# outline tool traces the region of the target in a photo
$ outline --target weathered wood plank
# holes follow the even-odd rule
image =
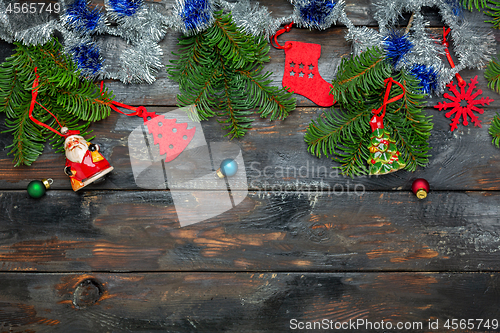
[[[487,130],[494,114],[488,111],[482,116],[484,128],[462,126],[453,132],[448,131],[450,120],[444,117],[444,113],[433,109],[427,111],[434,116],[435,125],[430,141],[432,148],[430,162],[426,168],[420,168],[414,173],[403,171],[380,177],[357,177],[353,179],[339,175],[332,167],[335,163],[324,157],[319,159],[309,154],[303,138],[310,121],[317,118],[323,110],[312,108],[298,108],[284,121],[270,121],[256,117],[253,128],[244,138],[231,141],[242,149],[248,183],[250,190],[269,189],[286,189],[291,190],[309,186],[315,189],[319,187],[353,184],[361,184],[368,190],[409,190],[413,179],[420,177],[427,178],[434,190],[500,190],[500,151],[491,144],[491,138]],[[109,118],[92,126],[97,137],[94,142],[100,144],[104,155],[116,169],[99,185],[91,185],[89,189],[138,189],[133,176],[129,155],[128,138],[132,130],[141,125],[142,119],[114,114]],[[62,170],[65,162],[63,155],[55,153],[48,149],[33,166],[13,168],[11,156],[7,156],[7,150],[0,151],[0,189],[25,189],[30,180],[50,177],[54,179],[53,189],[70,189],[70,182]],[[220,125],[214,119],[201,123],[208,142],[228,142]],[[9,134],[0,134],[0,145],[6,146],[13,142]],[[150,108],[147,109],[161,114],[174,108]],[[0,129],[4,128],[2,115],[0,115]]]
[[[251,271],[261,270],[284,271],[375,271],[392,270],[441,271],[496,271],[500,269],[500,196],[497,192],[431,193],[427,199],[420,201],[411,193],[362,192],[337,188],[329,194],[305,191],[301,193],[252,192],[235,208],[205,222],[180,228],[170,191],[123,191],[74,193],[70,191],[51,191],[41,200],[30,200],[25,192],[9,191],[0,193],[0,270],[53,272],[84,271]],[[214,207],[218,204],[217,194],[214,194]],[[191,192],[185,192],[186,200],[192,196]]]
[[[483,319],[482,325],[489,319],[489,327],[479,326],[479,321],[474,320],[473,332],[498,331],[498,321],[500,317],[500,279],[498,274],[380,273],[319,274],[315,273],[233,273],[229,274],[207,273],[164,273],[158,274],[0,274],[0,328],[9,332],[140,332],[164,331],[175,332],[263,332],[313,331],[297,328],[309,322],[319,322],[333,327],[344,324],[344,331],[382,332],[446,332],[445,321],[456,319]],[[74,292],[82,282],[91,280],[85,291],[91,291],[97,284],[99,300],[94,303],[93,292],[79,298],[80,291]],[[376,328],[383,322],[383,329]]]

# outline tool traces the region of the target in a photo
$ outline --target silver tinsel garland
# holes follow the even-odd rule
[[[158,44],[165,36],[169,28],[187,35],[194,35],[210,27],[214,22],[213,11],[221,9],[232,14],[233,20],[244,32],[257,37],[270,38],[284,24],[293,21],[300,27],[323,30],[329,28],[338,21],[347,27],[346,40],[352,42],[353,54],[358,55],[371,47],[377,46],[383,49],[403,12],[414,13],[412,26],[405,35],[413,48],[395,64],[395,69],[410,68],[416,65],[432,67],[438,74],[438,83],[435,92],[441,92],[454,74],[465,68],[480,68],[487,64],[493,51],[494,38],[491,33],[482,33],[469,25],[465,19],[454,14],[452,7],[447,0],[377,0],[375,18],[379,24],[379,30],[354,26],[346,14],[344,0],[289,0],[294,7],[293,13],[288,16],[275,18],[267,8],[249,0],[230,2],[223,0],[177,0],[172,9],[160,4],[147,4],[139,0],[105,0],[105,10],[94,9],[103,15],[90,22],[76,22],[69,8],[78,1],[89,0],[59,0],[61,14],[59,19],[50,19],[34,25],[28,21],[30,16],[24,15],[25,22],[12,22],[13,16],[7,15],[5,3],[0,0],[0,38],[8,42],[19,41],[27,45],[42,44],[48,41],[56,30],[63,35],[65,51],[75,56],[87,49],[110,49],[99,36],[104,35],[115,36],[125,41],[127,45],[114,66],[102,62],[102,55],[95,56],[95,63],[102,63],[97,70],[82,70],[86,77],[99,79],[112,78],[127,83],[154,82],[156,73],[162,68],[162,50]],[[426,28],[428,24],[420,12],[423,5],[438,8],[445,24],[451,28],[450,41],[459,60],[456,68],[451,69],[443,56],[444,48],[440,43],[442,36],[432,36]],[[117,1],[131,4],[133,11],[129,13],[116,5]],[[17,26],[30,26],[22,31]],[[114,71],[108,70],[116,65],[118,69]]]
[[[379,40],[373,37],[373,32],[368,33],[364,32],[356,35],[356,39],[365,41],[365,46],[355,49],[355,52],[361,52],[368,47],[376,45],[382,47],[389,34],[394,30],[398,20],[404,12],[414,14],[411,30],[406,34],[413,45],[413,49],[404,57],[400,66],[410,68],[415,65],[422,65],[433,66],[439,74],[436,92],[442,93],[455,74],[466,68],[482,68],[488,64],[495,49],[495,39],[491,32],[485,32],[479,29],[472,27],[466,19],[456,14],[450,1],[444,0],[380,0],[375,3],[376,8],[375,17],[379,24]],[[452,29],[448,40],[459,61],[453,69],[449,66],[445,57],[440,57],[444,52],[444,47],[441,43],[443,36],[431,37],[426,29],[427,24],[420,11],[425,6],[438,8],[445,25]],[[372,42],[371,46],[367,41]]]
[[[234,23],[245,33],[255,36],[264,36],[267,40],[278,31],[281,25],[291,22],[293,20],[292,16],[277,18],[276,19],[271,16],[271,12],[264,6],[259,6],[258,2],[251,6],[250,0],[242,0],[236,3],[230,3],[222,0],[220,3],[226,10],[231,11]]]

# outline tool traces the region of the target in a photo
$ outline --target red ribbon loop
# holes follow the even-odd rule
[[[388,77],[384,82],[386,89],[384,100],[382,106],[378,109],[374,109],[373,108],[372,113],[378,116],[383,109],[383,114],[379,117],[381,118],[385,117],[387,105],[396,101],[403,98],[406,92],[404,86],[400,83],[396,81],[391,77]],[[403,93],[394,97],[390,99],[389,98],[391,88],[393,83],[397,84],[403,91]]]
[[[33,83],[32,90],[32,98],[29,111],[29,117],[32,121],[40,126],[44,127],[62,137],[67,137],[71,135],[77,135],[81,132],[77,130],[71,130],[64,134],[54,129],[46,124],[35,119],[33,115],[34,108],[35,104],[37,104],[50,114],[56,121],[61,128],[63,127],[61,123],[58,120],[56,116],[42,105],[36,100],[38,93],[39,80],[39,76],[37,73],[37,66],[34,70],[35,72],[35,79]]]
[[[158,115],[154,112],[148,112],[146,108],[143,106],[135,107],[114,101],[111,101],[111,103],[110,107],[115,111],[121,114],[123,114],[127,116],[138,116],[143,118],[145,122],[152,118],[156,117]],[[135,112],[128,114],[118,109],[117,106],[126,109],[130,110]],[[101,81],[100,87],[101,95],[103,95],[103,81]]]
[[[286,46],[282,46],[278,43],[277,38],[277,37],[286,32],[290,32],[293,24],[294,24],[293,20],[291,23],[287,25],[282,29],[278,30],[274,36],[271,36],[270,41],[272,46],[278,49],[283,49],[287,48],[287,49],[291,47],[291,43]],[[276,45],[273,44],[273,38],[274,40],[274,41]]]
[[[55,133],[60,136],[65,138],[72,135],[79,135],[81,131],[75,130],[69,130],[64,134],[54,129],[46,124],[35,119],[33,115],[34,108],[35,104],[37,104],[50,114],[56,121],[61,128],[64,126],[60,123],[55,115],[36,100],[38,95],[39,80],[39,76],[37,73],[37,67],[34,68],[35,74],[35,79],[33,83],[32,90],[32,98],[29,111],[29,117],[32,121],[40,126],[44,127]],[[109,106],[114,110],[119,113],[129,116],[138,116],[143,118],[145,122],[152,118],[157,116],[155,112],[148,112],[144,106],[135,107],[124,104],[119,102],[111,101]],[[130,110],[134,111],[133,113],[127,114],[117,108],[117,106]],[[103,81],[101,81],[100,88],[101,95],[103,95]]]
[[[449,41],[448,43],[447,37],[451,31],[451,28],[445,29],[447,28],[443,27],[443,41],[442,43],[445,47],[446,56],[450,64],[451,68],[455,68],[455,65],[450,53],[449,48]],[[464,87],[466,84],[465,80],[461,77],[459,73],[456,73],[456,77],[459,85],[460,87]]]

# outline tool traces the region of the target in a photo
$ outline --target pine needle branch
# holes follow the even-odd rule
[[[500,1],[496,0],[461,0],[461,5],[465,8],[470,11],[477,11],[481,12],[493,18],[491,20],[487,20],[484,22],[493,24],[493,28],[500,29]]]
[[[342,174],[350,176],[365,175],[372,172],[372,167],[377,170],[383,166],[378,166],[379,162],[373,160],[369,149],[381,140],[372,136],[370,121],[373,115],[372,110],[379,109],[382,104],[385,92],[384,81],[392,75],[378,49],[374,48],[357,57],[352,57],[343,61],[331,93],[336,94],[340,108],[336,110],[327,110],[318,119],[311,122],[305,136],[305,140],[308,145],[308,151],[317,157],[326,156],[339,163],[335,168],[340,169]],[[396,140],[396,146],[388,142],[384,143],[399,152],[398,163],[394,163],[394,169],[399,162],[406,170],[413,171],[419,166],[427,165],[428,161],[430,148],[428,142],[432,125],[431,118],[422,113],[425,104],[424,99],[426,95],[421,93],[419,87],[417,79],[404,70],[394,75],[393,79],[402,84],[404,90],[397,85],[393,85],[388,98],[403,94],[403,98],[395,102],[388,104],[384,121],[384,129],[391,138]],[[372,163],[370,169],[366,166],[368,161]]]
[[[489,130],[490,135],[493,137],[492,143],[498,148],[500,148],[500,115],[498,114],[496,114],[495,118],[494,118],[490,127]]]
[[[221,12],[215,12],[215,24],[205,31],[195,36],[179,38],[179,44],[178,59],[172,60],[171,65],[167,66],[167,71],[171,79],[179,83],[181,94],[177,96],[179,106],[196,105],[200,119],[206,120],[211,117],[217,116],[220,123],[225,124],[224,129],[228,131],[227,135],[232,138],[241,137],[251,128],[253,110],[258,109],[262,117],[270,116],[270,120],[283,119],[295,108],[295,100],[291,98],[292,94],[283,89],[271,86],[270,73],[262,74],[263,63],[268,61],[269,46],[265,40],[246,35],[233,23],[230,13],[225,15]]]
[[[378,90],[383,88],[385,79],[391,76],[391,67],[385,60],[385,55],[383,51],[376,47],[363,52],[359,57],[352,56],[348,58],[344,58],[340,64],[336,78],[333,83],[332,92],[335,100],[344,104],[348,103],[350,99],[361,100],[364,98],[362,91],[371,90]]]
[[[497,56],[492,59],[485,70],[484,75],[488,82],[488,87],[498,93],[500,93],[500,58],[498,54],[497,55]]]
[[[487,6],[487,0],[461,0],[462,6],[468,10],[471,11],[474,9],[478,10],[479,11]]]
[[[45,143],[48,139],[53,147],[60,151],[64,140],[50,131],[34,123],[29,117],[29,112],[33,83],[38,73],[39,81],[37,102],[52,112],[63,125],[73,130],[79,130],[85,135],[91,122],[100,120],[108,116],[111,111],[110,105],[114,96],[104,88],[102,93],[95,84],[86,80],[82,80],[76,66],[69,57],[62,52],[62,45],[54,38],[44,45],[32,46],[27,46],[17,43],[15,53],[0,65],[0,112],[6,112],[6,132],[13,133],[13,143],[9,146],[10,152],[14,157],[14,166],[25,165],[31,165],[43,151]],[[55,129],[60,130],[54,118],[37,104],[32,112],[35,118]]]

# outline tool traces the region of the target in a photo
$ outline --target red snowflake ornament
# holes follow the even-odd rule
[[[467,92],[465,89],[466,84],[459,84],[460,92],[458,91],[457,86],[454,85],[452,80],[447,86],[454,95],[453,97],[448,93],[444,93],[443,97],[448,99],[452,102],[442,102],[435,106],[433,106],[441,111],[451,108],[451,110],[444,115],[448,118],[451,118],[454,113],[455,115],[451,124],[451,131],[454,131],[460,123],[460,118],[462,117],[464,126],[469,125],[468,116],[475,126],[482,127],[480,119],[472,112],[477,112],[481,114],[485,113],[483,109],[476,107],[476,105],[486,106],[495,100],[488,97],[484,97],[480,99],[475,99],[482,94],[482,90],[480,89],[473,93],[478,83],[477,76],[468,84]],[[466,102],[467,106],[462,106],[462,102]]]

